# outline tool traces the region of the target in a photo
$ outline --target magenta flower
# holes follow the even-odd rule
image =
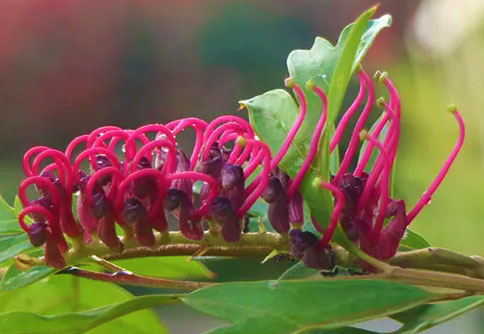
[[[302,90],[290,80],[286,82],[298,96],[300,113],[273,158],[267,145],[258,139],[249,123],[237,116],[222,116],[208,123],[195,118],[182,119],[165,124],[149,124],[132,131],[112,126],[103,127],[74,139],[63,152],[43,146],[34,147],[25,153],[23,163],[26,179],[20,184],[19,197],[24,207],[18,219],[34,246],[44,245],[46,263],[57,268],[65,266],[64,255],[71,244],[78,247],[99,240],[114,251],[122,251],[124,242],[135,240],[140,246],[150,247],[168,230],[167,213],[172,214],[178,222],[179,231],[189,240],[201,241],[205,235],[203,220],[212,221],[210,233],[219,233],[226,242],[238,242],[243,232],[243,218],[258,199],[267,201],[269,222],[277,233],[285,235],[292,229],[289,238],[293,255],[303,260],[308,267],[323,268],[333,264],[329,244],[339,222],[349,238],[367,253],[381,259],[391,258],[395,253],[408,225],[428,202],[449,169],[464,140],[464,126],[458,111],[451,109],[460,126],[459,139],[438,175],[415,206],[407,214],[404,200],[390,199],[388,189],[391,169],[394,163],[400,132],[400,100],[392,83],[384,73],[377,77],[389,89],[389,103],[380,98],[377,104],[385,110],[370,133],[362,130],[375,101],[373,85],[367,74],[361,70],[357,72],[360,82],[360,90],[355,100],[342,117],[329,144],[330,151],[335,150],[350,120],[362,103],[367,92],[366,102],[353,130],[339,168],[331,181],[317,184],[333,193],[335,204],[325,231],[313,220],[315,227],[322,235],[321,240],[310,232],[303,232],[303,198],[298,190],[316,155],[327,117],[327,101],[324,92],[310,81],[307,85],[322,101],[321,115],[315,127],[305,158],[293,179],[277,167],[288,151],[306,116],[306,101]],[[188,127],[195,131],[195,142],[189,155],[177,148],[176,136]],[[356,153],[360,138],[368,142],[353,171],[348,168]],[[377,148],[379,155],[368,174],[364,172],[372,153]],[[33,184],[39,196],[33,199],[27,198],[27,190]],[[202,183],[197,197],[193,191],[195,183]],[[121,240],[117,233],[116,224],[125,232]],[[76,198],[76,217],[72,211],[72,201]],[[384,138],[380,138],[385,126],[389,127]],[[28,215],[31,224],[25,223]]]
[[[366,132],[363,128],[374,103],[374,89],[369,76],[361,69],[357,74],[360,80],[360,90],[354,102],[343,115],[330,142],[330,150],[334,150],[347,126],[349,120],[362,102],[365,89],[367,93],[367,100],[352,132],[349,144],[345,151],[339,168],[330,183],[321,182],[321,187],[331,191],[335,199],[335,206],[331,215],[330,221],[317,248],[321,250],[327,246],[339,221],[349,238],[359,245],[362,250],[379,259],[388,259],[394,256],[408,226],[429,201],[447,173],[463,143],[465,135],[465,129],[463,121],[455,107],[449,108],[459,124],[459,134],[457,142],[447,158],[437,176],[412,209],[407,214],[404,200],[393,199],[389,197],[389,178],[395,159],[400,131],[400,99],[394,85],[385,73],[376,72],[375,78],[385,85],[389,93],[389,103],[380,97],[376,103],[383,109],[383,113],[370,132]],[[359,157],[357,165],[353,171],[349,171],[350,162],[355,156],[359,139],[366,140],[368,145]],[[372,152],[376,148],[379,154],[368,174],[364,172]],[[380,139],[382,131],[385,126],[389,127],[384,137]],[[385,219],[390,219],[385,227]]]

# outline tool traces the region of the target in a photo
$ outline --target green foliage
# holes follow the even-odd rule
[[[152,311],[146,310],[120,318],[126,314],[147,308],[176,301],[175,297],[168,295],[155,295],[135,298],[125,290],[113,284],[80,279],[76,277],[64,276],[55,276],[24,288],[5,292],[0,295],[0,333],[30,333],[34,334],[51,333],[82,333],[88,330],[90,334],[118,334],[121,327],[133,334],[166,333],[166,331]],[[92,330],[91,329],[102,324],[102,326]]]
[[[396,333],[401,334],[414,334],[425,330],[456,317],[466,312],[484,305],[484,296],[472,296],[457,300],[439,303],[437,304],[428,304],[420,306],[404,312],[393,315],[392,318],[404,324]]]
[[[152,257],[121,260],[115,261],[116,264],[130,271],[140,275],[165,278],[166,279],[204,279],[213,278],[214,274],[207,269],[203,263],[184,256],[168,256],[166,257]]]
[[[279,278],[279,280],[283,280],[300,279],[306,278],[320,274],[319,270],[312,269],[305,266],[303,262],[300,261],[285,271]]]
[[[290,75],[299,86],[305,92],[307,104],[307,113],[300,129],[287,153],[280,163],[280,167],[290,176],[294,177],[304,160],[315,125],[321,114],[321,102],[316,95],[305,87],[307,81],[312,80],[327,93],[329,102],[328,111],[329,115],[319,150],[319,158],[310,169],[301,185],[300,190],[312,213],[320,224],[324,225],[328,222],[332,206],[332,198],[329,192],[314,189],[313,182],[316,177],[320,176],[328,181],[330,168],[329,149],[329,131],[333,129],[335,120],[340,108],[350,77],[361,61],[377,34],[384,28],[391,24],[391,17],[386,15],[376,20],[369,21],[376,8],[372,8],[360,16],[355,22],[344,29],[336,46],[322,38],[318,37],[310,50],[295,50],[289,56],[287,62]],[[273,153],[277,152],[298,114],[298,108],[295,101],[285,90],[277,89],[247,100],[239,101],[248,109],[251,124],[257,134],[270,148]],[[333,169],[337,166],[333,158]]]
[[[23,251],[33,248],[30,243],[27,234],[23,233],[19,234],[0,235],[0,262],[13,258],[16,255]]]
[[[406,250],[410,250],[421,249],[426,248],[431,246],[429,242],[422,236],[415,232],[410,229],[407,228],[406,232],[403,238],[400,243],[400,249],[405,251]]]
[[[18,213],[16,209],[8,204],[4,198],[0,194],[0,234],[13,233],[21,231],[18,221],[17,217]]]
[[[198,290],[182,298],[186,304],[201,311],[228,321],[233,322],[233,326],[216,329],[209,333],[243,333],[264,334],[275,333],[279,334],[300,333],[311,329],[322,328],[335,328],[403,311],[424,303],[430,300],[434,294],[416,287],[383,281],[358,280],[320,281],[300,280],[302,281],[271,281],[222,284]]]
[[[25,270],[21,270],[17,269],[15,265],[11,264],[8,268],[5,274],[4,274],[0,283],[1,290],[13,290],[19,288],[24,287],[31,284],[56,272],[55,268],[44,266],[35,266]]]

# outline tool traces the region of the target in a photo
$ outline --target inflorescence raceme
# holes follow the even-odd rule
[[[368,75],[361,68],[357,73],[360,85],[359,93],[350,107],[343,115],[330,142],[330,152],[336,150],[350,119],[362,104],[366,91],[367,99],[352,131],[339,168],[329,183],[316,178],[314,184],[332,193],[335,204],[325,231],[313,218],[314,227],[323,234],[320,238],[310,232],[301,230],[303,220],[303,199],[298,189],[316,155],[327,117],[327,101],[324,92],[310,81],[306,85],[322,101],[322,110],[303,164],[292,180],[277,166],[287,152],[306,115],[306,101],[303,91],[289,79],[286,84],[294,90],[299,102],[300,112],[279,150],[272,156],[269,148],[256,137],[249,123],[236,116],[221,116],[209,123],[196,118],[187,118],[164,124],[149,124],[134,130],[126,130],[113,126],[102,127],[72,140],[64,152],[43,146],[36,146],[26,152],[23,159],[23,168],[27,177],[19,186],[19,197],[24,207],[18,221],[34,246],[44,246],[45,263],[60,269],[66,265],[64,257],[70,246],[89,244],[95,238],[115,252],[122,252],[124,240],[131,239],[141,246],[154,247],[157,233],[168,233],[167,214],[171,213],[176,218],[180,232],[189,240],[201,241],[207,232],[204,221],[210,222],[210,233],[219,233],[227,243],[238,242],[244,229],[243,222],[249,210],[260,197],[268,203],[268,218],[274,230],[281,235],[289,235],[293,255],[302,259],[310,267],[325,268],[331,265],[330,241],[339,221],[349,239],[370,255],[383,260],[393,257],[408,225],[428,202],[446,174],[462,145],[464,137],[464,124],[455,107],[451,110],[459,125],[460,133],[456,144],[437,176],[414,207],[407,213],[405,201],[389,198],[389,180],[396,153],[400,131],[400,99],[394,86],[385,73],[376,72],[375,78],[386,86],[389,94],[389,102],[381,98],[375,104],[384,111],[369,132],[363,129],[375,102],[374,88]],[[195,140],[189,157],[177,145],[176,136],[187,128],[194,129]],[[367,144],[354,169],[349,170],[361,139]],[[26,192],[32,185],[39,196],[30,200]],[[374,150],[379,154],[372,166],[367,166]],[[118,236],[116,225],[124,232],[123,240]]]

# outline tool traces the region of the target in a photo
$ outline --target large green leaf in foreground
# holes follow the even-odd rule
[[[432,298],[433,294],[416,287],[383,281],[356,280],[308,281],[273,281],[234,283],[223,284],[198,290],[182,298],[185,303],[194,308],[209,314],[229,321],[233,323],[232,327],[216,329],[214,333],[288,334],[301,332],[312,329],[321,328],[331,329],[403,311],[427,302]]]

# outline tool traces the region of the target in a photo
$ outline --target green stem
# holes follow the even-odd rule
[[[59,273],[63,274],[67,274],[92,280],[108,282],[127,285],[151,287],[154,288],[164,288],[186,290],[195,290],[207,286],[213,285],[213,283],[200,282],[184,281],[156,278],[139,275],[133,273],[127,272],[104,273],[81,269],[74,267],[70,267]]]
[[[170,233],[156,234],[156,244],[152,247],[144,247],[140,246],[133,240],[125,243],[122,251],[118,252],[111,250],[99,241],[94,241],[80,249],[70,250],[65,256],[66,264],[74,264],[83,259],[93,256],[101,257],[108,260],[138,257],[143,256],[168,255],[194,255],[200,248],[204,248],[204,255],[231,256],[249,256],[264,257],[274,249],[284,252],[288,251],[288,242],[287,238],[275,233],[247,233],[243,234],[239,242],[231,243],[225,242],[220,234],[215,235],[209,232],[206,233],[202,241],[195,241],[186,239],[180,232],[168,232]]]

